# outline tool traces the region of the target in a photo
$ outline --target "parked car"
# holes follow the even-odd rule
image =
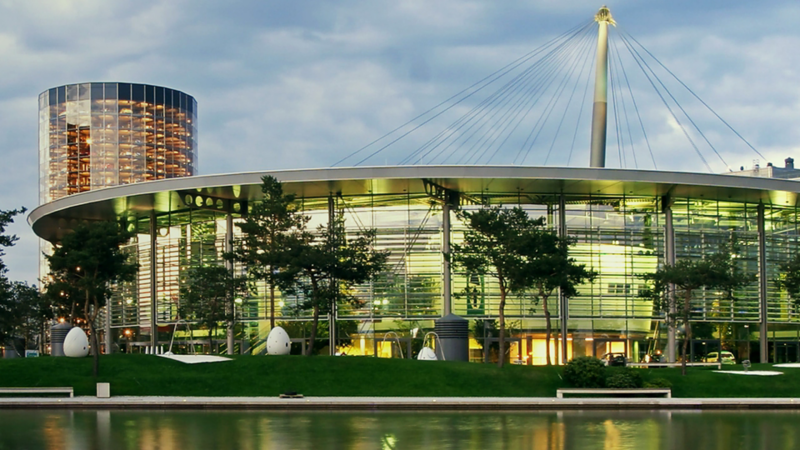
[[[627,362],[626,354],[622,353],[606,353],[600,358],[606,366],[626,366]]]
[[[729,351],[723,351],[719,352],[712,352],[707,354],[703,362],[720,362],[726,365],[730,365],[737,364],[734,355]]]
[[[668,367],[665,365],[656,365],[659,363],[667,363],[668,361],[664,355],[659,352],[655,353],[646,355],[640,362],[649,364],[649,368],[661,368]]]

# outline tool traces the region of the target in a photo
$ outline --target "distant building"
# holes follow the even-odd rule
[[[754,163],[753,167],[749,169],[745,169],[742,165],[738,171],[728,172],[727,175],[770,178],[791,179],[800,179],[800,169],[796,169],[794,165],[794,159],[790,157],[785,159],[785,163],[784,167],[776,167],[769,161],[765,167],[761,167],[758,162]]]

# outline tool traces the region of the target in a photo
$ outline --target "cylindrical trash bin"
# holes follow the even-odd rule
[[[5,359],[9,359],[16,358],[20,357],[19,353],[18,353],[13,345],[9,343],[9,344],[4,345],[3,358]]]
[[[66,322],[62,322],[55,325],[51,327],[50,332],[51,330],[51,356],[65,356],[63,349],[63,344],[67,334],[71,330],[72,326]]]
[[[437,345],[436,352],[437,358],[449,361],[469,361],[469,322],[462,318],[453,314],[450,314],[436,321],[434,330],[440,341],[436,343]],[[441,342],[441,349],[437,347]]]

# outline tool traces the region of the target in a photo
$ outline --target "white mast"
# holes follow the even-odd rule
[[[604,4],[595,16],[595,20],[598,24],[598,37],[597,52],[596,75],[592,122],[590,167],[597,168],[605,167],[607,121],[607,93],[608,71],[608,25],[616,25],[608,8]]]

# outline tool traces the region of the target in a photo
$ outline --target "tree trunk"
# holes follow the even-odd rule
[[[687,350],[691,337],[690,312],[691,292],[692,291],[687,289],[684,294],[684,305],[683,318],[685,331],[684,336],[682,366],[681,364],[682,371],[682,375],[686,376],[686,367],[688,354]]]
[[[39,327],[39,340],[38,349],[40,354],[43,355],[45,354],[45,350],[46,330],[46,325],[42,322]]]
[[[209,337],[208,335],[209,341],[209,354],[213,354],[213,340],[214,334],[216,327],[209,327]]]
[[[99,370],[99,345],[95,328],[95,324],[96,312],[93,314],[90,313],[90,305],[91,305],[89,292],[87,290],[85,293],[84,314],[84,318],[89,326],[91,337],[90,335],[91,341],[90,345],[93,358],[93,377],[97,378]],[[94,311],[97,311],[96,307]]]
[[[98,305],[94,305],[94,310],[93,314],[89,314],[89,307],[88,292],[87,294],[87,300],[85,312],[85,317],[89,325],[91,336],[91,344],[93,359],[93,377],[97,378],[99,371],[99,341],[95,325],[96,318],[99,311]]]
[[[94,321],[90,321],[90,329],[92,341],[93,355],[93,377],[97,377],[99,373],[99,355],[98,346],[99,346],[97,334],[95,328]]]
[[[310,340],[309,345],[307,349],[306,356],[312,356],[317,333],[319,317],[319,306],[314,304],[313,311],[313,315],[312,326],[310,336]]]
[[[504,358],[505,352],[504,348],[505,340],[505,321],[504,310],[506,299],[506,292],[502,282],[501,282],[500,286],[500,290],[501,298],[499,306],[499,342],[498,363],[498,367],[502,368],[504,364]]]
[[[269,287],[270,291],[270,331],[275,327],[275,287],[273,283],[270,283]]]
[[[552,365],[551,356],[550,342],[551,338],[551,315],[548,308],[547,301],[547,295],[546,297],[541,289],[540,292],[540,298],[542,298],[542,304],[546,321],[546,362],[547,366]]]

